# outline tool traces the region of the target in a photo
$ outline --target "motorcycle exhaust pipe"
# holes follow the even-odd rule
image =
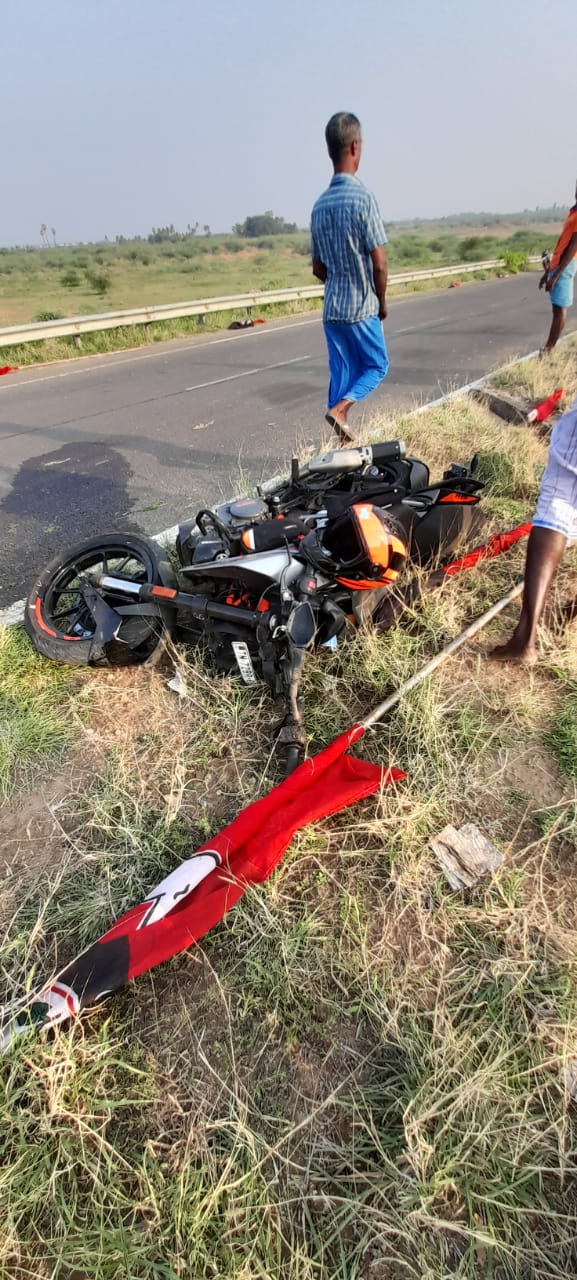
[[[373,463],[378,464],[379,462],[400,460],[406,456],[406,444],[404,440],[397,439],[372,446],[372,459]]]
[[[396,461],[406,456],[406,445],[404,441],[398,439],[374,445],[362,445],[332,450],[310,460],[301,475],[329,475],[359,470],[364,466],[382,463],[388,461]]]

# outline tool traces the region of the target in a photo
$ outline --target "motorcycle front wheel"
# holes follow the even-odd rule
[[[139,664],[149,659],[172,627],[173,616],[170,608],[163,608],[160,617],[155,610],[148,614],[122,618],[117,635],[103,647],[95,641],[96,624],[82,593],[82,581],[85,574],[106,574],[127,582],[173,587],[177,585],[175,575],[163,549],[151,540],[128,534],[102,535],[79,545],[52,561],[34,583],[26,604],[25,628],[38,652],[50,659],[73,665],[97,665],[120,666]],[[111,608],[134,603],[134,595],[117,589],[114,593],[100,592]]]

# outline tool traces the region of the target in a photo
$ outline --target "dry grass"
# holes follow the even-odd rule
[[[483,651],[512,621],[500,622],[406,701],[363,745],[363,752],[408,770],[406,784],[299,834],[271,882],[250,892],[202,945],[142,979],[103,1008],[49,1039],[22,1040],[2,1065],[0,1109],[4,1234],[0,1249],[0,1276],[150,1280],[213,1276],[219,1280],[564,1280],[575,1273],[576,1129],[566,1084],[577,1049],[574,746],[562,758],[554,744],[575,686],[575,631],[557,626],[561,603],[576,590],[575,554],[567,556],[542,633],[542,663],[531,673],[493,669]],[[271,784],[270,701],[211,674],[184,652],[179,657],[189,695],[179,703],[157,670],[86,675],[88,712],[79,716],[75,751],[101,763],[57,802],[61,854],[6,898],[2,986],[14,996],[89,939],[190,849]],[[505,587],[522,567],[523,547],[444,588],[383,637],[369,633],[310,662],[307,674],[307,729],[314,749],[398,683]],[[488,528],[530,513],[546,443],[528,431],[502,426],[478,407],[453,404],[401,425],[410,445],[438,468],[477,449],[492,462]],[[493,880],[464,895],[451,892],[427,848],[427,839],[447,821],[475,821],[503,848],[505,866]],[[568,386],[577,386],[575,356],[562,372]]]

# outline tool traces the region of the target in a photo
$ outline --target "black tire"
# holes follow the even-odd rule
[[[93,640],[94,622],[79,591],[75,590],[75,578],[79,570],[103,565],[106,572],[134,581],[173,588],[177,586],[177,580],[164,550],[153,541],[131,534],[110,534],[89,540],[72,548],[63,556],[56,557],[36,580],[28,597],[25,613],[25,628],[38,652],[51,659],[72,665],[98,665],[121,666],[138,664],[148,660],[174,626],[175,610],[161,603],[162,613],[126,618],[122,623],[118,638],[103,646]],[[126,603],[132,603],[135,597],[126,595]],[[120,603],[117,594],[109,604]]]

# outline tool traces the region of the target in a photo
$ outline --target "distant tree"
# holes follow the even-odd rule
[[[151,233],[148,237],[149,243],[159,243],[174,242],[182,238],[182,234],[177,232],[173,224],[163,227],[153,228]]]
[[[42,247],[49,247],[49,244],[47,234],[47,228],[46,224],[42,223],[40,227],[40,238]]]
[[[248,216],[242,224],[236,224],[233,228],[234,234],[248,238],[259,238],[263,236],[282,234],[291,234],[297,232],[299,227],[294,223],[288,223],[281,217],[275,216],[273,212],[269,210],[262,214]]]
[[[186,234],[189,236],[195,236],[199,226],[198,220],[195,224],[188,224]]]
[[[53,243],[53,247],[56,247],[56,231],[54,227],[51,228],[51,232]]]
[[[211,232],[210,225],[208,224],[204,224],[203,229],[204,233],[206,236],[210,236]]]

